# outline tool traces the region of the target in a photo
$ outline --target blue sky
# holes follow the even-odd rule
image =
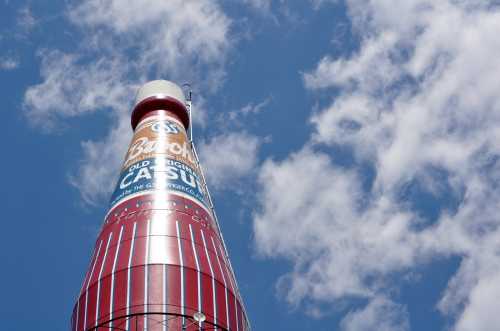
[[[498,215],[500,172],[500,56],[500,10],[495,1],[285,0],[218,1],[214,0],[149,0],[17,1],[1,0],[0,5],[0,93],[3,103],[1,204],[4,224],[0,249],[2,261],[0,315],[5,330],[67,330],[72,308],[131,135],[129,116],[136,89],[146,81],[161,78],[193,85],[195,141],[207,176],[229,252],[254,330],[289,330],[392,331],[425,330],[485,331],[498,329],[497,299],[500,295],[500,219]]]

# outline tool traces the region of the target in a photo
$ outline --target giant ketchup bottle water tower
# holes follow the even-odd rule
[[[99,236],[73,312],[72,321],[72,331],[101,330],[173,330],[221,330],[242,331],[251,330],[212,204],[189,131],[190,127],[191,102],[187,101],[181,88],[169,81],[158,80],[147,83],[139,90],[131,121],[134,135],[128,151]]]

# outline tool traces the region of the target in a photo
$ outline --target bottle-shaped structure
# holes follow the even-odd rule
[[[186,103],[183,91],[175,84],[162,80],[146,83],[139,91],[132,115],[133,138],[126,155],[116,188],[111,198],[110,207],[97,241],[72,317],[72,331],[101,330],[176,330],[218,330],[245,331],[250,329],[248,321],[206,186],[196,153],[187,133],[190,123],[190,104]]]

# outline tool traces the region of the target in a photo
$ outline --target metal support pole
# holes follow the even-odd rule
[[[207,193],[208,198],[213,218],[216,225],[219,236],[221,240],[224,251],[224,254],[229,266],[233,279],[236,280],[236,279],[227,248],[226,244],[224,240],[220,226],[215,210],[212,198],[208,189],[204,172],[199,160],[198,154],[195,147],[193,140],[193,123],[192,100],[192,94],[189,90],[188,97],[186,102],[186,106],[188,109],[190,122],[189,131],[189,138],[195,159],[197,165],[200,171],[202,183]],[[236,289],[239,300],[246,312],[246,310],[237,283],[235,282]],[[245,322],[248,326],[248,330],[251,330],[251,328],[248,320],[246,318]],[[183,322],[183,331],[184,329],[184,320]]]

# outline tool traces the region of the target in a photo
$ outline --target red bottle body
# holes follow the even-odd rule
[[[187,109],[179,100],[159,97],[146,99],[135,107],[133,118],[134,135],[126,156],[116,188],[111,198],[110,208],[101,231],[73,313],[72,331],[100,330],[198,330],[213,329],[243,331],[250,329],[219,229],[214,218],[205,183],[196,157],[186,131],[189,124]]]

